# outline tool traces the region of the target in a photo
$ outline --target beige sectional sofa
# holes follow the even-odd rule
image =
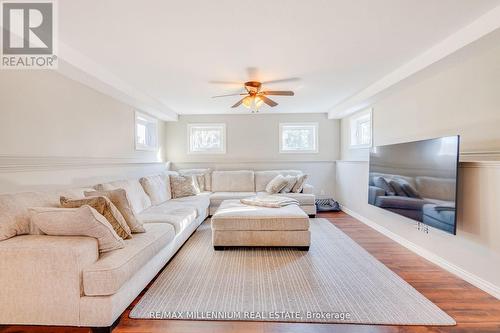
[[[0,324],[65,325],[99,327],[111,326],[124,310],[155,276],[203,221],[208,215],[209,198],[207,192],[196,196],[169,200],[157,206],[152,206],[146,193],[138,185],[139,179],[127,180],[136,193],[126,193],[139,204],[133,206],[146,208],[140,211],[134,210],[138,218],[144,222],[145,233],[137,233],[130,239],[126,239],[124,248],[99,255],[97,240],[89,237],[36,235],[28,234],[30,226],[28,208],[36,206],[59,207],[59,196],[82,197],[87,188],[50,192],[32,192],[0,195],[0,221],[2,233],[21,234],[0,242],[0,284],[1,288],[0,311]]]
[[[64,191],[44,192],[31,192],[0,195],[0,239],[9,238],[0,242],[0,324],[23,324],[104,327],[111,326],[125,309],[156,275],[196,229],[218,206],[222,200],[251,196],[264,190],[266,182],[278,173],[287,174],[299,173],[299,171],[215,171],[205,177],[208,190],[195,196],[172,199],[153,206],[149,197],[140,185],[139,179],[122,180],[136,216],[143,222],[146,232],[134,234],[131,239],[126,239],[124,248],[99,254],[97,240],[89,237],[36,235],[30,233],[30,222],[28,210],[31,206],[59,207],[59,199],[62,195],[76,198],[85,196],[83,192],[92,188],[78,188]],[[287,194],[298,199],[303,209],[310,215],[315,214],[314,199],[311,186],[305,186],[304,193]]]

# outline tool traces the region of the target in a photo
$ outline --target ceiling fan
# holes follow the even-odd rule
[[[252,110],[252,112],[258,112],[259,107],[263,105],[264,103],[271,107],[274,107],[278,105],[278,103],[267,97],[272,95],[277,96],[294,96],[294,91],[284,91],[266,90],[262,90],[262,83],[271,83],[284,81],[286,80],[277,80],[275,81],[262,82],[256,81],[249,81],[244,83],[244,87],[247,92],[242,93],[238,93],[223,95],[213,96],[212,98],[226,97],[231,96],[245,96],[236,103],[230,107],[235,108],[242,105]],[[290,78],[285,81],[291,80]]]

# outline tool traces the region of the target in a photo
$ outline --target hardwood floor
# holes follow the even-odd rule
[[[135,320],[128,318],[129,312],[142,295],[138,296],[134,302],[121,316],[121,321],[113,332],[118,333],[160,332],[187,333],[193,332],[200,333],[230,332],[253,333],[301,333],[314,332],[365,333],[444,332],[464,333],[479,332],[500,332],[500,301],[457,277],[422,258],[348,215],[342,212],[320,214],[316,217],[325,217],[338,227],[375,257],[400,276],[429,299],[450,315],[457,321],[457,325],[452,327],[394,326],[334,324],[306,324],[259,322],[184,321],[176,320]],[[1,333],[24,332],[90,332],[85,328],[66,328],[27,326],[4,326],[0,328]]]

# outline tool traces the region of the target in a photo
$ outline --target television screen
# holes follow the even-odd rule
[[[369,175],[369,195],[368,200],[370,204],[456,235],[456,201],[458,170],[459,135],[434,139],[373,147],[370,152]]]

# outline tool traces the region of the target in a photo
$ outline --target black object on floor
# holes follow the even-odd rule
[[[315,204],[316,204],[316,208],[318,212],[327,212],[332,211],[336,212],[341,211],[340,204],[331,198],[326,198],[328,199],[316,199]]]

